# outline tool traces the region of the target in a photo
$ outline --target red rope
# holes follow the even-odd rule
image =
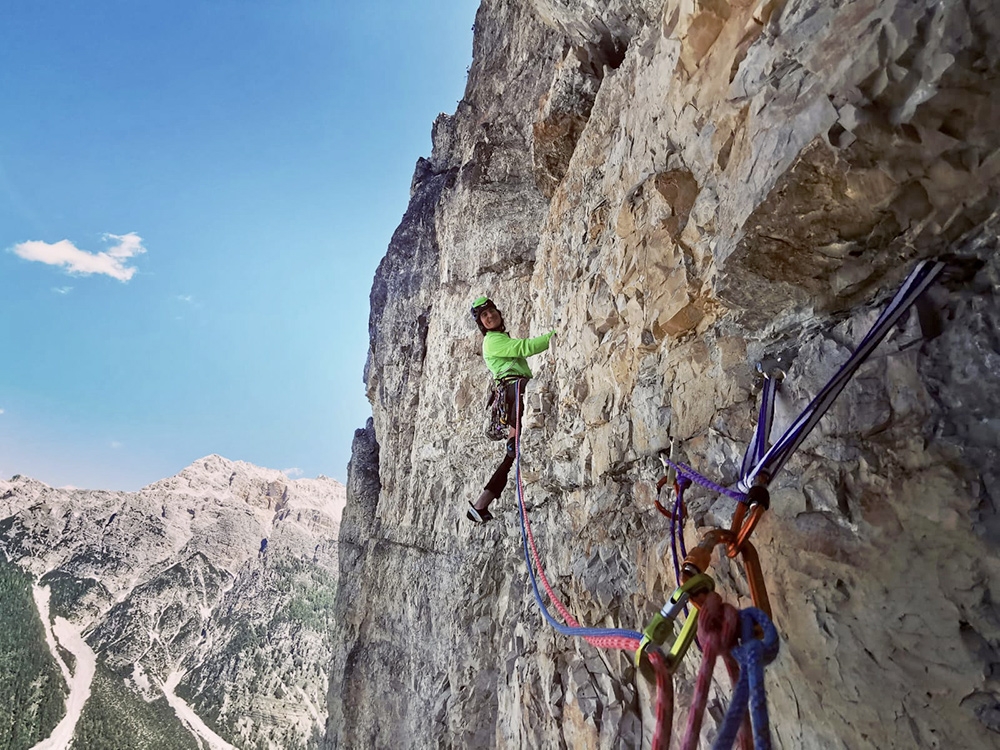
[[[738,667],[729,652],[735,643],[739,625],[738,611],[731,605],[725,604],[716,592],[708,593],[700,606],[699,621],[699,632],[702,637],[703,659],[697,678],[691,707],[685,732],[680,750],[696,750],[706,707],[712,677],[717,657],[722,653],[732,678],[738,675]]]
[[[721,653],[733,684],[738,679],[739,666],[730,652],[736,641],[739,624],[739,613],[732,605],[724,603],[718,593],[710,592],[700,606],[699,631],[704,634],[703,659],[696,683],[695,691],[681,750],[696,750],[706,707],[711,680],[717,658]],[[651,750],[668,750],[672,731],[674,707],[674,696],[672,676],[661,653],[651,649],[646,654],[654,668],[656,680],[655,725],[651,746]],[[554,591],[544,572],[523,499],[523,485],[518,473],[519,500],[523,512],[525,527],[536,571],[552,603],[570,627],[581,627]],[[597,648],[616,649],[635,651],[641,643],[638,639],[621,636],[584,636],[586,641]],[[745,718],[739,737],[742,750],[752,750],[752,733],[749,729],[749,713]]]
[[[657,695],[655,706],[656,722],[651,746],[653,750],[668,750],[672,727],[673,709],[673,690],[672,677],[661,654],[648,649],[647,655],[655,670]],[[581,627],[555,593],[545,574],[530,525],[527,509],[524,504],[524,493],[520,473],[517,472],[518,494],[529,544],[537,573],[550,600],[570,627]],[[639,648],[640,640],[623,636],[584,636],[585,640],[595,647],[633,651]]]
[[[665,661],[660,653],[656,651],[648,651],[647,655],[655,670],[656,680],[655,727],[651,745],[652,750],[668,750],[671,736],[674,707],[673,696],[674,698],[672,675],[667,669]]]
[[[534,560],[536,571],[551,601],[563,617],[567,624],[573,627],[580,627],[579,623],[573,617],[565,606],[556,595],[549,582],[541,565],[540,558],[528,519],[527,510],[524,505],[523,499],[524,493],[519,472],[517,478],[519,485],[519,501],[521,505],[527,535]],[[636,645],[629,647],[633,649],[639,644],[636,640]],[[630,642],[634,639],[622,639]],[[586,638],[590,642],[591,638]]]

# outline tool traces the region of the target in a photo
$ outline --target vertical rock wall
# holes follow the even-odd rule
[[[341,536],[339,661],[334,665],[327,742],[329,747],[637,747],[650,742],[649,689],[624,658],[558,635],[541,620],[527,581],[512,489],[494,505],[496,521],[474,528],[463,515],[500,457],[498,447],[477,435],[487,376],[467,305],[483,292],[497,300],[515,337],[557,330],[551,351],[535,357],[522,452],[526,495],[547,572],[579,621],[640,630],[674,588],[666,524],[654,507],[657,453],[674,440],[680,456],[722,483],[733,483],[754,424],[753,364],[768,352],[794,355],[779,396],[776,431],[790,421],[847,356],[916,259],[947,254],[963,259],[930,296],[941,319],[941,335],[924,336],[913,314],[890,335],[771,487],[773,503],[755,534],[783,646],[766,676],[777,747],[1000,747],[1000,648],[997,463],[1000,442],[998,218],[1000,23],[987,1],[634,0],[630,1],[485,0],[478,12],[469,87],[455,114],[434,122],[432,156],[416,165],[411,203],[373,283],[367,384],[374,420],[356,436]],[[699,490],[690,494],[689,544],[730,519],[734,503]],[[750,603],[740,566],[715,557],[711,571],[730,602]],[[702,735],[712,738],[730,686],[721,679]],[[681,713],[691,697],[693,656],[675,677]]]

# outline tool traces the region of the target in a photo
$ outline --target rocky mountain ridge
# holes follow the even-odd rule
[[[22,476],[0,483],[0,549],[8,566],[14,565],[30,577],[46,631],[60,650],[53,655],[66,676],[68,706],[78,701],[76,721],[70,731],[76,746],[115,747],[170,746],[315,747],[322,732],[330,648],[329,613],[335,589],[336,541],[345,488],[328,478],[291,480],[280,472],[212,455],[197,461],[178,474],[133,492],[59,490]],[[59,628],[78,644],[75,652],[63,643]],[[90,677],[81,684],[80,669],[89,665]],[[33,711],[28,705],[15,707],[14,715]]]
[[[478,432],[486,375],[468,305],[484,292],[497,301],[513,336],[531,336],[556,327],[551,351],[533,358],[522,470],[540,553],[561,597],[584,624],[641,630],[677,585],[669,561],[669,525],[655,509],[658,452],[667,448],[722,484],[733,484],[758,414],[753,365],[770,353],[794,352],[778,399],[775,436],[846,358],[914,262],[925,257],[960,257],[967,271],[928,292],[938,325],[910,314],[887,338],[771,487],[772,505],[754,534],[781,639],[781,652],[766,674],[776,747],[1000,747],[1000,610],[1000,519],[996,487],[1000,306],[1000,140],[994,127],[1000,84],[1000,24],[988,2],[745,0],[485,0],[478,11],[469,83],[456,111],[433,123],[433,153],[415,167],[410,204],[374,280],[366,382],[374,419],[356,434],[343,527],[327,747],[643,747],[651,737],[650,689],[626,658],[556,634],[540,618],[528,585],[511,487],[493,508],[498,518],[480,529],[463,518],[499,456]],[[688,548],[713,527],[729,525],[734,502],[700,489],[689,492]],[[729,602],[750,603],[742,566],[715,555],[711,572]],[[719,677],[700,739],[710,745],[732,686]],[[685,661],[675,678],[679,714],[690,704],[695,665]]]

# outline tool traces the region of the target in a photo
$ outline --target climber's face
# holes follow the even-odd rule
[[[479,320],[487,330],[496,330],[500,328],[502,324],[502,318],[500,313],[494,306],[487,306],[479,315]]]

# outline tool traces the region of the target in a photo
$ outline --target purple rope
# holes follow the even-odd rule
[[[900,318],[945,268],[942,262],[922,261],[913,269],[889,304],[863,338],[861,343],[844,364],[772,446],[767,449],[767,441],[772,427],[777,381],[770,377],[765,380],[756,428],[751,442],[744,455],[737,489],[749,490],[761,473],[771,481],[787,460],[823,416],[857,370]],[[714,492],[745,503],[746,495],[738,490],[722,487],[687,465],[661,457],[666,464],[672,467],[681,475]]]
[[[748,490],[754,483],[758,474],[765,474],[769,482],[773,480],[785,463],[830,407],[857,370],[910,307],[945,268],[945,262],[922,261],[913,269],[900,288],[849,358],[826,384],[785,432],[759,460],[749,472],[744,471],[738,487]]]
[[[686,477],[680,477],[677,484],[679,491],[675,503],[675,515],[680,518],[683,518],[684,511],[683,492],[689,482]],[[678,538],[679,545],[682,558],[687,558],[687,553],[683,532],[683,524],[681,524],[679,529]],[[678,586],[680,584],[678,577]]]
[[[679,522],[684,507],[683,498],[684,491],[691,481],[685,476],[677,476],[675,497],[671,519],[671,548],[676,581],[679,588],[682,584],[680,560],[687,558],[687,553],[683,533],[683,523]],[[689,609],[686,604],[683,610],[686,618],[689,614]],[[696,642],[700,649],[700,643],[696,636]],[[680,549],[680,555],[678,555],[678,544]]]
[[[671,516],[671,548],[676,581],[678,588],[681,584],[681,577],[680,560],[687,557],[683,535],[683,526],[679,520],[683,511],[683,491],[690,482],[686,477],[680,476],[677,481],[677,488]],[[678,541],[680,546],[680,555],[678,555]]]
[[[677,546],[677,533],[678,529],[677,512],[677,501],[676,498],[671,516],[670,530],[671,538],[671,549],[676,582],[679,588],[681,579],[680,572],[680,565]],[[681,494],[678,491],[677,496]]]
[[[751,442],[746,450],[741,468],[741,478],[747,477],[762,458],[767,450],[767,441],[770,434],[773,421],[775,398],[778,383],[773,377],[765,376],[765,381],[761,396],[761,400],[756,428]]]
[[[744,494],[721,486],[699,473],[688,465],[681,463],[676,463],[667,458],[663,457],[662,460],[667,464],[672,467],[680,474],[688,478],[694,482],[716,493],[725,495],[740,502],[745,500]]]

